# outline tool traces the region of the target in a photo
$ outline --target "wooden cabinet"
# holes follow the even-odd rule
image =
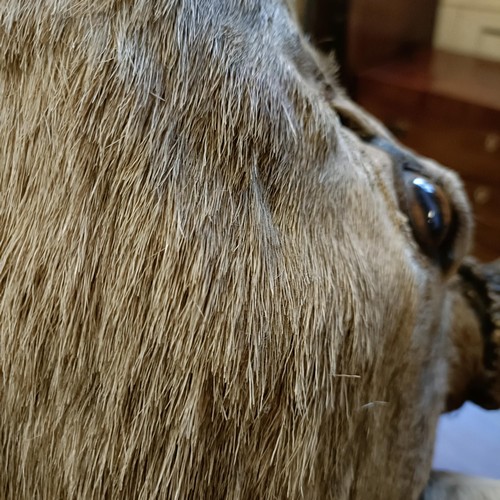
[[[440,51],[426,50],[385,63],[361,72],[357,75],[356,98],[359,103],[383,121],[404,144],[424,155],[432,158],[457,171],[462,177],[475,214],[476,230],[474,253],[480,258],[489,260],[500,257],[500,63],[490,62]]]

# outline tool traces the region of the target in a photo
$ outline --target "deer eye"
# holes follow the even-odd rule
[[[439,260],[444,264],[449,256],[449,248],[452,237],[453,211],[450,200],[442,188],[432,181],[412,171],[403,171],[403,178],[405,189],[406,212],[408,217],[416,240],[426,254]]]
[[[452,265],[456,258],[454,245],[458,232],[459,227],[457,213],[449,196],[437,181],[432,180],[425,175],[425,170],[416,157],[385,138],[373,136],[365,141],[383,150],[392,158],[395,175],[395,183],[401,209],[407,216],[415,239],[424,253],[440,264],[441,268],[445,271]]]

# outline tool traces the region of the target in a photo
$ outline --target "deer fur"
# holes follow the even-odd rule
[[[451,304],[445,275],[421,253],[398,206],[389,156],[366,144],[338,121],[340,108],[385,135],[384,129],[345,97],[322,60],[303,37],[288,6],[272,0],[99,0],[1,1],[0,12],[0,498],[42,498],[229,498],[388,499],[417,498],[429,479],[436,422],[445,402]],[[456,202],[461,228],[457,243],[457,265],[468,248],[471,216],[460,184],[455,175],[423,159]]]

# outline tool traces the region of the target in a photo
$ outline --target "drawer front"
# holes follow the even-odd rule
[[[395,132],[403,143],[423,155],[434,159],[444,165],[455,170],[461,175],[480,182],[500,184],[500,129],[468,129],[461,126],[446,126],[424,122],[413,122],[408,119],[406,129],[401,132],[397,127],[399,122],[387,121],[388,127]]]
[[[463,181],[473,210],[475,226],[475,232],[473,253],[480,258],[487,261],[500,258],[500,186],[480,183],[464,178]]]

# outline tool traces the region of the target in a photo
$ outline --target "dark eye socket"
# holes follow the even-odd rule
[[[452,259],[451,250],[454,233],[454,212],[450,200],[444,191],[438,184],[419,174],[406,169],[403,173],[405,208],[416,240],[427,255],[438,260],[446,269]]]

